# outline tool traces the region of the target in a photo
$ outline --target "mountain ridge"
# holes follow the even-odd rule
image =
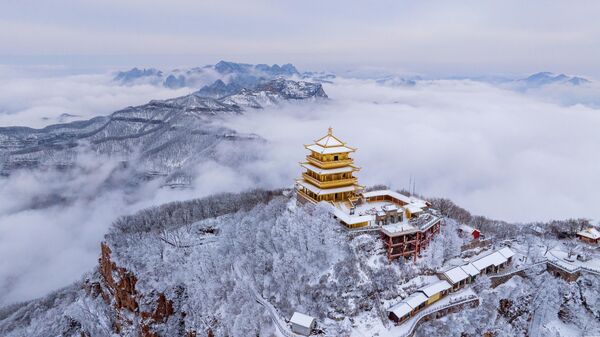
[[[260,138],[255,135],[240,134],[215,122],[223,118],[241,114],[246,109],[260,109],[287,101],[306,101],[328,99],[320,84],[307,82],[278,79],[252,89],[243,88],[237,93],[220,98],[200,97],[196,93],[165,100],[153,100],[143,105],[121,109],[108,116],[95,117],[89,120],[50,125],[40,129],[24,127],[0,127],[0,174],[9,175],[14,169],[42,167],[69,167],[77,155],[77,150],[85,144],[92,151],[100,155],[109,155],[118,154],[126,158],[138,160],[141,167],[149,171],[156,171],[168,174],[187,165],[187,161],[196,162],[200,153],[211,159],[210,149],[222,141],[254,141]]]
[[[140,83],[149,83],[155,85],[160,85],[171,89],[175,89],[185,87],[197,87],[211,83],[217,80],[228,82],[232,79],[239,78],[243,78],[243,82],[257,84],[261,81],[271,80],[277,77],[284,77],[288,78],[301,75],[294,65],[289,63],[280,65],[276,64],[271,65],[263,64],[254,64],[239,63],[222,60],[215,64],[185,69],[176,69],[169,71],[164,71],[154,68],[146,68],[140,69],[136,67],[129,70],[115,72],[113,80],[122,85],[130,85]]]

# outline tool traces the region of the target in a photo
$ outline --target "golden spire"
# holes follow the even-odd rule
[[[328,128],[328,135],[332,135],[333,130],[331,126]]]

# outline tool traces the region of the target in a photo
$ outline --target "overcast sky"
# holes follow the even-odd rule
[[[254,63],[272,63],[291,62],[306,68],[343,69],[358,66],[392,68],[398,71],[447,75],[503,73],[520,74],[544,70],[599,77],[598,60],[600,56],[600,1],[554,1],[544,0],[522,1],[514,0],[492,1],[318,1],[241,1],[181,0],[159,1],[135,0],[93,0],[81,1],[59,0],[36,1],[28,0],[5,0],[0,3],[0,63],[39,64],[64,64],[84,66],[179,66],[200,65],[224,59]]]

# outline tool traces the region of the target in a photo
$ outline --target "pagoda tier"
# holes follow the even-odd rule
[[[353,159],[348,156],[357,149],[348,146],[332,134],[332,129],[329,128],[328,134],[320,139],[316,140],[314,144],[304,146],[311,152],[306,158],[307,161],[299,164],[306,170],[302,175],[302,179],[297,181],[297,193],[305,200],[315,203],[320,201],[339,202],[351,200],[355,198],[358,192],[362,189],[353,173],[360,169],[353,165]]]

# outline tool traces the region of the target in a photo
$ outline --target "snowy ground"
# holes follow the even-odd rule
[[[587,261],[581,261],[576,258],[576,254],[569,258],[568,256],[568,252],[559,249],[555,249],[550,251],[547,255],[550,260],[556,261],[560,261],[561,266],[563,265],[567,266],[571,266],[570,270],[571,269],[583,268],[593,272],[596,272],[600,274],[600,254],[595,254]]]

